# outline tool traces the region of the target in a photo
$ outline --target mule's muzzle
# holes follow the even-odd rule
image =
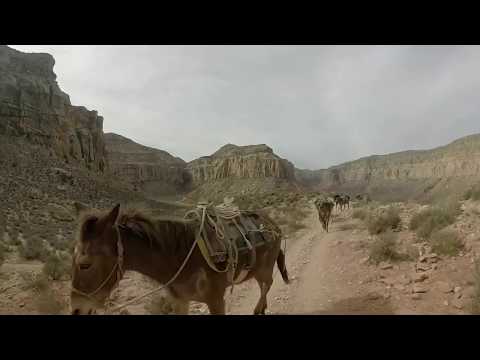
[[[74,310],[73,308],[71,315],[96,315],[96,310],[94,309],[90,309],[85,312],[81,312],[83,311],[79,308],[75,308]]]

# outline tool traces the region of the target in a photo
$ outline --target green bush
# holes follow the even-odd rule
[[[367,218],[367,227],[370,234],[374,235],[382,233],[388,230],[395,229],[400,225],[401,220],[399,214],[399,210],[393,207],[389,207],[387,211],[379,216],[371,215]]]
[[[459,238],[456,232],[448,229],[444,229],[439,231],[432,234],[430,241],[432,251],[436,253],[441,255],[454,256],[458,254],[464,247],[463,242]]]
[[[443,208],[437,207],[430,208],[422,211],[416,214],[411,218],[409,226],[411,230],[416,231],[417,235],[423,238],[429,238],[433,232],[440,230],[444,228],[449,225],[454,223],[459,210],[452,206],[447,206]]]

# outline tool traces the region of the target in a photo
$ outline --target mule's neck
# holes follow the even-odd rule
[[[187,255],[189,248],[193,243],[194,239],[194,235],[185,228],[183,224],[177,224],[178,230],[165,233],[172,237],[165,245],[161,245],[157,242],[135,235],[127,231],[122,231],[121,235],[124,248],[124,270],[135,271],[154,279],[163,284],[169,281],[177,271]],[[174,246],[181,243],[190,244],[186,250],[183,246]],[[171,223],[167,224],[158,223],[160,229],[164,226],[172,225]]]

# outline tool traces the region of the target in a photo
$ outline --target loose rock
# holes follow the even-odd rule
[[[414,294],[415,293],[425,293],[427,292],[427,288],[426,290],[425,288],[418,285],[414,285],[412,290]]]
[[[437,288],[443,293],[449,293],[453,292],[453,288],[451,284],[448,283],[443,281],[439,281],[438,283],[437,281]]]

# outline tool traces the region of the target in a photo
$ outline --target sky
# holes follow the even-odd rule
[[[237,46],[156,46],[79,46],[9,45],[15,49],[26,52],[48,52],[57,60],[54,68],[60,88],[68,94],[73,105],[82,105],[104,117],[104,131],[118,133],[144,145],[162,149],[187,161],[213,153],[227,142],[238,145],[267,144],[280,156],[292,161],[298,168],[321,169],[369,155],[416,149],[426,149],[444,145],[460,137],[479,132],[480,94],[480,46],[321,46]]]

